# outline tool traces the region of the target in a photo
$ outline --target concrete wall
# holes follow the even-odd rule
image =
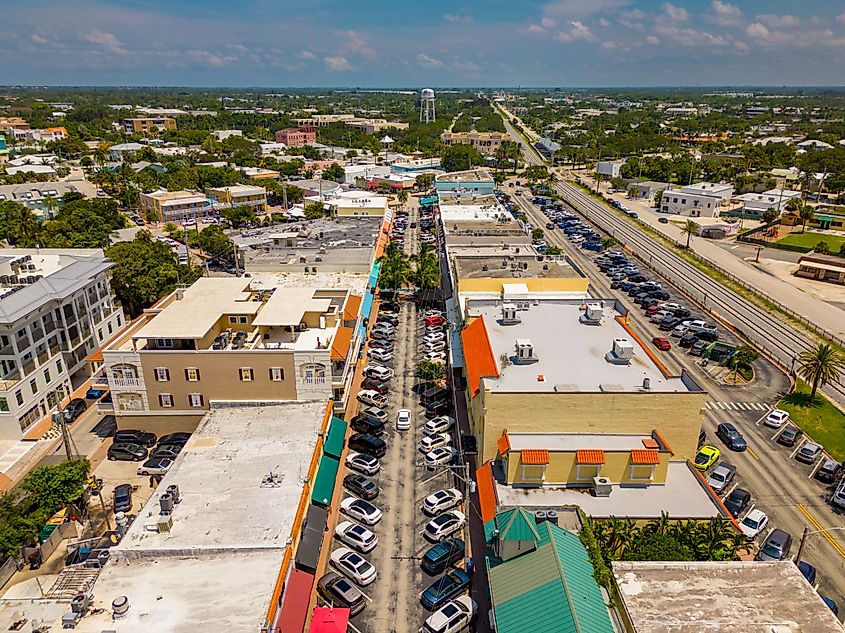
[[[576,452],[549,452],[550,461],[545,470],[545,477],[543,483],[535,480],[522,478],[521,452],[515,451],[508,454],[506,467],[508,483],[517,485],[564,484],[580,486],[588,486],[592,484],[592,479],[578,480],[577,475]],[[630,451],[605,452],[605,463],[601,465],[599,475],[610,478],[613,484],[627,484],[644,485],[650,482],[630,479]],[[650,484],[664,484],[671,455],[667,452],[659,452],[660,463],[655,466]],[[596,448],[585,444],[584,449]],[[528,466],[534,471],[538,468]]]
[[[509,393],[485,391],[469,403],[473,429],[478,438],[482,453],[482,462],[496,457],[498,440],[504,430],[512,432],[560,432],[606,434],[641,434],[647,436],[655,429],[674,453],[674,459],[691,459],[695,457],[706,393],[641,393]]]
[[[202,410],[193,415],[156,415],[120,414],[116,415],[117,430],[125,430],[136,429],[153,433],[160,436],[170,433],[181,432],[193,433],[206,412]]]

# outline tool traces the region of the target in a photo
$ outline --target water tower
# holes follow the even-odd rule
[[[433,89],[428,88],[421,90],[420,115],[420,122],[428,123],[436,121],[435,108],[435,94]]]

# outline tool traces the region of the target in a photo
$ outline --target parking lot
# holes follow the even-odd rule
[[[755,552],[775,528],[786,530],[793,538],[787,557],[796,556],[802,533],[807,529],[809,534],[800,558],[817,569],[813,583],[821,594],[842,605],[845,598],[845,548],[842,544],[842,533],[829,529],[841,527],[841,515],[828,503],[835,484],[819,481],[814,475],[828,457],[820,452],[807,464],[795,459],[807,439],[801,436],[789,447],[776,440],[791,425],[787,422],[777,429],[765,425],[763,421],[788,388],[788,378],[763,358],[754,363],[755,380],[747,386],[727,386],[722,379],[729,370],[712,361],[704,361],[691,338],[680,344],[687,332],[675,329],[685,319],[693,318],[715,326],[718,340],[737,345],[743,343],[730,329],[700,310],[684,293],[649,270],[647,264],[628,253],[618,264],[632,266],[623,276],[606,264],[600,269],[595,260],[603,261],[601,242],[606,236],[569,208],[561,208],[560,223],[570,216],[577,221],[545,230],[546,223],[559,220],[546,217],[527,195],[516,197],[532,225],[544,228],[546,247],[559,246],[590,279],[592,291],[596,296],[615,297],[630,310],[635,326],[653,346],[653,351],[673,372],[685,367],[708,392],[709,399],[705,406],[702,442],[714,446],[719,452],[719,458],[703,473],[706,478],[723,462],[736,467],[736,472],[720,496],[725,500],[737,489],[748,490],[751,499],[736,516],[740,523],[751,511],[763,512],[766,524],[752,542]],[[657,299],[656,307],[671,302],[673,323],[653,320],[636,300],[638,292],[633,285],[622,287],[628,278],[637,274],[661,284],[660,290],[667,294]],[[716,433],[717,425],[732,422],[746,440],[747,450],[734,452]],[[656,339],[666,339],[671,349],[661,350]],[[584,246],[594,244],[596,251]]]

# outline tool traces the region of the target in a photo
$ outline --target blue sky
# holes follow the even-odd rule
[[[292,2],[288,0],[29,0],[6,3],[0,45],[0,83],[78,85],[290,86],[650,86],[673,85],[845,85],[845,3],[840,0],[676,0],[672,3],[652,0],[553,0],[546,2],[515,0],[455,1],[315,0]]]

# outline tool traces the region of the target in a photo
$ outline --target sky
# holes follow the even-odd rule
[[[405,2],[378,0],[96,0],[27,0],[3,3],[3,36],[0,40],[0,84],[47,85],[118,85],[319,87],[600,86],[845,85],[845,3],[841,0],[674,0],[553,0],[546,2],[518,0],[412,0]]]

